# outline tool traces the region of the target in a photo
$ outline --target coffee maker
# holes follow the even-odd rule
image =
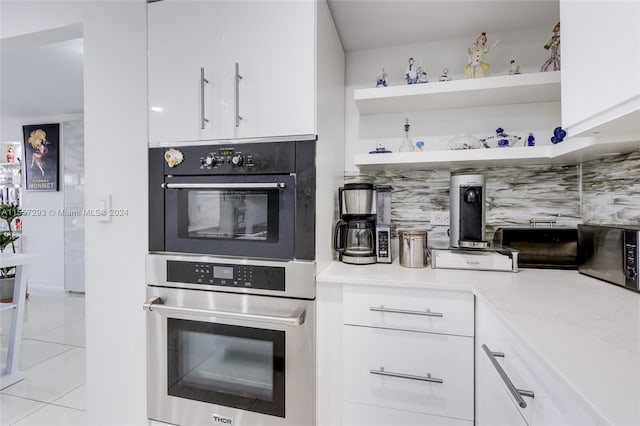
[[[377,187],[370,183],[350,183],[338,188],[340,219],[335,225],[333,242],[334,250],[339,253],[339,261],[351,264],[371,264],[379,262],[391,263],[390,238],[390,205],[391,187],[387,185]]]
[[[484,176],[475,174],[473,175],[452,175],[450,182],[450,246],[456,248],[485,248],[490,245],[485,239],[485,204],[486,196]]]

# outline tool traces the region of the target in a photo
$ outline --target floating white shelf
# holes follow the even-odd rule
[[[446,109],[544,102],[559,101],[561,97],[560,80],[560,71],[497,76],[474,79],[455,80],[446,82],[440,82],[361,89],[354,90],[354,100],[361,114],[375,114],[438,109]]]
[[[598,142],[593,138],[575,138],[565,140],[559,144],[542,146],[480,149],[414,152],[379,154],[356,154],[355,159],[355,165],[361,170],[381,170],[388,169],[419,170],[435,169],[530,165],[569,164],[576,164],[604,157],[632,151],[638,148],[638,141],[607,143]]]

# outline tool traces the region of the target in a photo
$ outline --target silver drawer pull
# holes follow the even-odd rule
[[[202,309],[187,308],[164,305],[163,300],[159,297],[151,297],[147,302],[143,304],[143,309],[149,312],[154,312],[169,314],[173,314],[194,315],[211,317],[212,316],[236,320],[243,320],[276,324],[296,327],[304,324],[306,316],[306,310],[300,310],[291,315],[286,317],[278,316],[237,312]]]
[[[500,365],[495,358],[497,356],[504,357],[504,353],[493,352],[488,348],[486,344],[483,344],[482,347],[484,351],[492,363],[494,367],[510,392],[518,404],[522,408],[526,408],[527,404],[522,397],[523,396],[534,398],[534,392],[526,390],[517,389],[509,378],[506,373]]]
[[[427,374],[427,376],[420,376],[391,372],[385,371],[384,367],[380,367],[380,370],[370,370],[370,374],[400,378],[414,380],[430,382],[442,384],[444,380],[436,378],[432,378],[430,373]]]
[[[434,317],[438,317],[442,318],[444,313],[432,312],[428,309],[425,311],[418,311],[397,309],[387,308],[381,305],[380,307],[369,307],[370,311],[388,313],[406,314],[411,315],[416,315]]]

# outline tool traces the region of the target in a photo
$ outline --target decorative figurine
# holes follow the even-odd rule
[[[563,141],[567,134],[565,130],[564,130],[560,127],[556,127],[554,130],[553,135],[550,140],[554,145]]]
[[[387,87],[388,83],[388,79],[387,74],[384,69],[383,67],[382,70],[381,74],[378,75],[377,80],[376,87]]]
[[[520,70],[520,66],[512,59],[510,62],[509,76],[510,75],[521,74]]]
[[[13,152],[13,146],[11,145],[7,145],[7,152],[6,157],[7,163],[11,163],[15,162],[15,156]]]
[[[489,75],[489,64],[482,61],[483,55],[487,54],[493,50],[500,41],[496,41],[491,47],[486,46],[487,41],[486,32],[482,32],[480,35],[468,50],[467,52],[468,62],[464,69],[468,78],[474,78],[485,77]]]
[[[417,79],[416,83],[427,83],[427,76],[426,67],[423,66],[421,61],[420,64],[417,68]]]
[[[416,151],[422,152],[424,148],[425,143],[423,142],[425,141],[417,141],[416,144]]]
[[[407,82],[407,84],[413,84],[417,83],[418,80],[417,67],[414,66],[414,60],[411,56],[411,58],[409,58],[409,64],[406,71],[405,76],[405,78]]]
[[[448,72],[449,72],[448,68],[444,68],[442,72],[442,74],[439,79],[440,82],[449,81],[451,80],[449,76],[448,77]]]
[[[480,139],[480,141],[485,148],[491,148],[493,144],[496,147],[511,147],[518,143],[522,139],[520,136],[510,135],[506,134],[503,128],[496,128],[496,135],[485,138]]]
[[[549,67],[553,64],[553,71],[557,71],[561,70],[559,49],[560,47],[560,23],[559,21],[553,29],[553,35],[547,44],[543,45],[546,50],[551,50],[551,55],[549,59],[542,65],[541,70],[543,72],[549,71]]]
[[[526,146],[535,146],[535,138],[533,134],[534,133],[529,133],[529,137],[528,135]]]
[[[376,154],[387,153],[391,153],[392,151],[386,149],[384,143],[384,141],[380,140],[376,142],[376,149],[372,151],[369,151],[370,154]]]

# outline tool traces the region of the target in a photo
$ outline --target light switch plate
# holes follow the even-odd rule
[[[98,217],[98,221],[104,223],[110,223],[112,220],[110,212],[112,207],[112,199],[111,194],[106,193],[99,195],[98,201],[98,206],[97,208],[99,216]]]

